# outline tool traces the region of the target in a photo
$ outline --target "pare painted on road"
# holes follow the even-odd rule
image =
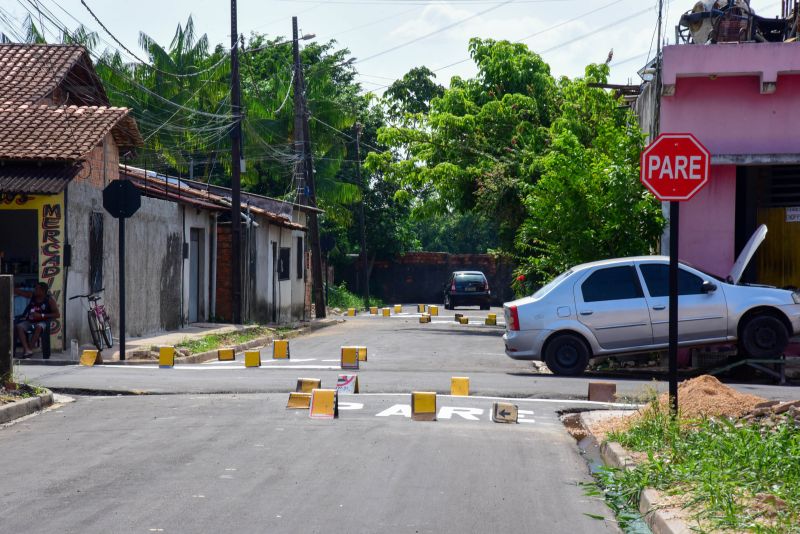
[[[491,420],[491,409],[487,409],[472,407],[446,406],[440,407],[436,416],[437,420],[445,420],[460,419],[471,421]],[[392,417],[396,416],[411,419],[411,404],[396,404],[376,414],[375,417]],[[531,410],[518,410],[518,423],[535,423],[533,417],[535,413]]]

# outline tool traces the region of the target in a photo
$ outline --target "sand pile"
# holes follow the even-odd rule
[[[704,375],[679,383],[678,390],[679,411],[682,417],[689,418],[716,416],[725,416],[735,418],[739,418],[752,411],[758,404],[763,403],[766,399],[756,396],[742,393],[720,382],[715,377],[708,375]],[[668,403],[668,394],[663,394],[658,398],[665,407]]]

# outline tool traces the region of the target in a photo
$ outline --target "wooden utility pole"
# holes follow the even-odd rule
[[[297,17],[293,17],[293,42],[294,76],[295,129],[294,134],[295,146],[301,148],[297,155],[302,163],[303,174],[305,182],[304,193],[307,197],[306,204],[312,208],[316,208],[315,181],[308,120],[309,116],[306,98],[306,90],[299,51],[299,45]],[[313,292],[316,318],[326,318],[326,302],[323,284],[323,275],[318,217],[316,210],[309,210],[307,217],[308,222],[309,240],[312,257],[312,272]]]
[[[241,273],[241,199],[240,195],[241,183],[241,101],[238,54],[237,0],[231,0],[231,112],[234,123],[231,133],[231,253],[231,284],[232,306],[232,323],[241,324],[241,300],[242,294]]]
[[[364,204],[368,187],[363,182],[361,172],[360,147],[360,137],[364,126],[359,123],[355,124],[356,139],[357,181],[362,194],[362,198],[359,207],[360,245],[360,252],[362,275],[362,291],[365,309],[369,309],[369,287],[368,260],[366,242]]]

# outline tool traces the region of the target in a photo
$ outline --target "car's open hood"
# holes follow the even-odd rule
[[[733,284],[738,284],[746,268],[760,245],[764,240],[768,230],[766,225],[763,224],[758,227],[745,246],[734,264],[728,276],[728,281]]]

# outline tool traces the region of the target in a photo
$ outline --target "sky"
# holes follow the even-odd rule
[[[354,57],[359,81],[364,89],[379,93],[413,67],[424,65],[436,72],[438,82],[447,86],[452,76],[471,77],[476,73],[474,63],[470,61],[467,46],[471,36],[523,42],[542,56],[556,76],[582,76],[586,64],[604,62],[613,48],[610,82],[638,84],[640,80],[636,73],[654,53],[658,0],[238,0],[238,32],[247,35],[254,31],[272,36],[291,36],[291,16],[297,16],[302,34],[314,33],[320,41],[335,39],[340,47],[349,49]],[[211,43],[230,45],[230,0],[84,0],[108,30],[133,51],[139,53],[138,36],[141,30],[163,45],[168,45],[178,25],[192,15],[198,32],[207,34]],[[8,19],[18,24],[37,2],[46,7],[71,29],[79,22],[100,33],[102,47],[116,46],[79,0],[0,0],[0,31],[8,31]],[[680,14],[692,8],[696,0],[665,0],[664,41],[675,43],[675,28]],[[751,4],[758,15],[771,17],[779,14],[780,2],[773,0],[752,0]]]

